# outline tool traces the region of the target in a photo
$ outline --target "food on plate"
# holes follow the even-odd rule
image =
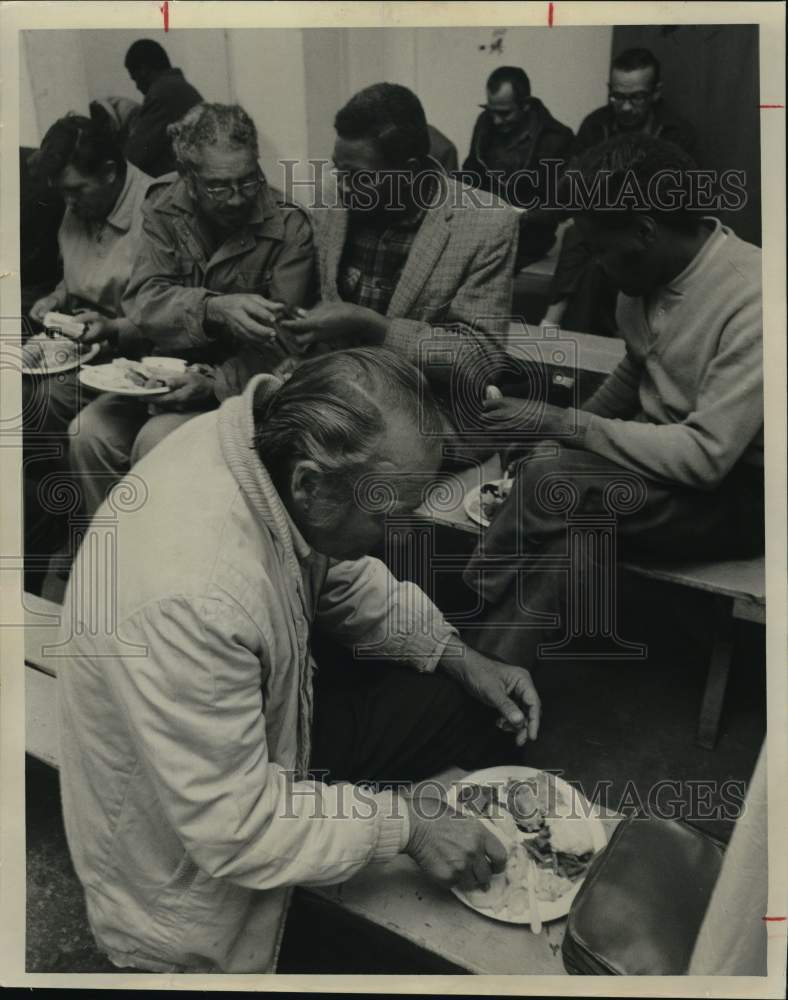
[[[30,342],[22,348],[23,365],[28,368],[37,368],[43,366],[46,362],[46,355],[41,344],[37,342]]]
[[[493,876],[489,889],[474,889],[464,893],[472,905],[508,919],[524,916],[528,911],[528,858],[535,860],[535,893],[539,901],[555,901],[568,893],[585,873],[595,852],[591,828],[582,814],[573,810],[573,803],[547,774],[541,773],[525,780],[512,780],[486,785],[475,784],[463,785],[458,792],[457,803],[463,810],[483,817],[501,830],[501,838],[508,850],[506,870]]]
[[[78,339],[84,335],[87,324],[76,317],[63,313],[51,311],[45,314],[43,320],[43,324],[46,329],[61,333],[62,335],[71,339]]]
[[[120,388],[129,383],[138,387],[147,389],[156,388],[163,388],[167,386],[167,376],[172,374],[172,370],[164,367],[159,367],[149,361],[145,363],[132,361],[120,357],[112,362],[112,366],[118,370],[117,380]]]
[[[487,520],[492,520],[495,515],[506,500],[511,492],[512,484],[512,480],[503,480],[498,482],[486,483],[481,486],[480,493],[480,508],[483,515]]]
[[[54,368],[75,362],[82,352],[82,348],[77,344],[65,338],[51,338],[44,335],[38,335],[29,339],[22,349],[23,366],[28,369],[41,369]]]
[[[551,850],[558,855],[570,855],[581,857],[593,851],[593,843],[588,824],[580,817],[567,817],[557,816],[552,818],[546,818],[545,824],[549,829]]]

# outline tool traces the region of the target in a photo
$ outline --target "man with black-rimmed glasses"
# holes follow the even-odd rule
[[[151,414],[146,401],[105,393],[83,411],[73,435],[70,460],[82,483],[85,511],[92,515],[112,483],[128,471],[131,464],[177,426],[240,391],[253,374],[270,371],[288,355],[283,342],[275,337],[277,319],[285,313],[310,304],[313,294],[313,248],[311,224],[304,210],[274,197],[259,167],[257,131],[249,115],[240,106],[202,103],[169,128],[179,172],[154,185],[143,209],[142,240],[124,301],[125,309],[152,344],[152,354],[179,357],[190,363],[187,371],[169,379],[172,391],[155,399],[155,413]]]

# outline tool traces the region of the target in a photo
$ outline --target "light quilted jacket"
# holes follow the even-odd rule
[[[368,864],[394,857],[408,839],[404,807],[390,792],[376,795],[357,787],[298,780],[309,762],[313,665],[309,651],[310,626],[317,621],[349,644],[370,644],[425,671],[433,670],[453,631],[418,587],[397,582],[377,559],[335,563],[310,550],[289,518],[252,446],[252,400],[279,384],[264,374],[215,412],[199,416],[168,437],[137,466],[99,510],[77,560],[66,597],[58,681],[62,800],[68,841],[97,943],[117,965],[164,972],[207,971],[245,973],[274,971],[290,886],[344,881]]]

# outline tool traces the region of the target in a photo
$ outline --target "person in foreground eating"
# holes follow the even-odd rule
[[[180,357],[192,364],[184,375],[171,380],[172,392],[155,398],[155,415],[149,416],[147,401],[106,393],[84,410],[71,442],[70,462],[82,481],[85,512],[92,516],[110,486],[139,458],[175,427],[240,390],[252,374],[272,370],[288,353],[274,339],[276,320],[283,310],[310,304],[313,295],[314,259],[311,224],[303,210],[272,195],[258,164],[258,136],[250,116],[238,105],[198,104],[170,129],[180,176],[170,175],[154,186],[143,207],[142,238],[124,300],[126,312],[153,345],[152,354]]]
[[[761,252],[718,221],[694,210],[691,201],[693,161],[679,147],[654,137],[634,133],[609,140],[584,154],[578,165],[588,186],[601,176],[607,205],[615,205],[624,190],[639,202],[636,208],[607,210],[601,202],[577,213],[574,222],[602,268],[620,290],[616,320],[626,342],[626,357],[579,411],[503,397],[493,389],[486,404],[490,429],[530,445],[528,456],[518,465],[514,487],[466,569],[466,581],[485,596],[486,608],[480,623],[465,634],[472,644],[494,655],[534,664],[546,616],[557,616],[566,631],[584,609],[567,606],[566,594],[585,593],[604,572],[604,552],[591,555],[587,566],[572,564],[569,584],[560,562],[569,550],[568,516],[591,525],[614,515],[619,555],[645,553],[668,559],[745,558],[764,550]],[[597,612],[612,591],[598,593]],[[674,208],[663,205],[669,191]]]
[[[386,516],[379,499],[390,492],[394,511],[413,510],[440,461],[430,433],[442,419],[418,369],[389,351],[361,349],[336,352],[301,364],[285,383],[273,375],[257,375],[242,393],[178,429],[140,462],[134,472],[148,487],[145,502],[119,517],[117,527],[118,578],[83,545],[66,594],[64,620],[71,623],[67,668],[59,675],[60,772],[65,825],[73,862],[85,891],[90,922],[99,945],[116,965],[159,971],[266,972],[275,966],[291,886],[344,881],[365,866],[405,852],[440,883],[484,886],[505,865],[505,851],[475,818],[419,813],[409,795],[390,786],[424,778],[454,764],[470,767],[502,762],[538,732],[539,700],[526,670],[481,656],[463,643],[421,589],[395,579],[380,560],[365,556],[383,537]],[[312,660],[313,630],[319,627],[355,651],[346,664]],[[105,598],[117,609],[116,620],[105,634],[90,625],[91,608]],[[379,782],[377,792],[354,783]]]

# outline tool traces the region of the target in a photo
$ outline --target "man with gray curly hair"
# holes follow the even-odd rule
[[[148,485],[148,499],[116,524],[123,571],[116,580],[107,561],[94,566],[91,539],[83,545],[65,600],[64,622],[73,623],[67,670],[59,676],[61,785],[66,832],[97,943],[117,965],[163,972],[273,972],[292,886],[343,882],[366,866],[406,853],[442,885],[486,886],[506,862],[506,851],[474,816],[461,816],[408,785],[455,765],[473,768],[508,760],[538,729],[540,704],[527,670],[485,657],[463,644],[438,609],[414,583],[396,580],[381,561],[368,555],[383,540],[388,515],[412,512],[439,467],[441,414],[417,368],[389,350],[344,350],[304,362],[285,383],[273,375],[258,375],[241,394],[181,428],[146,457],[134,472]],[[92,608],[111,593],[115,626],[107,632],[91,627]],[[317,628],[340,645],[337,652],[315,642]]]
[[[216,407],[225,397],[240,392],[252,374],[271,371],[288,356],[287,344],[276,336],[278,319],[313,301],[314,256],[311,224],[304,210],[277,197],[269,188],[258,162],[257,130],[250,116],[238,105],[200,103],[169,128],[178,171],[154,184],[143,208],[142,241],[124,298],[125,311],[152,345],[151,353],[185,359],[190,365],[184,373],[170,378],[171,392],[155,398],[154,416],[136,400],[105,394],[83,411],[72,438],[71,463],[82,479],[85,511],[92,516],[110,486],[170,431],[199,412]]]

